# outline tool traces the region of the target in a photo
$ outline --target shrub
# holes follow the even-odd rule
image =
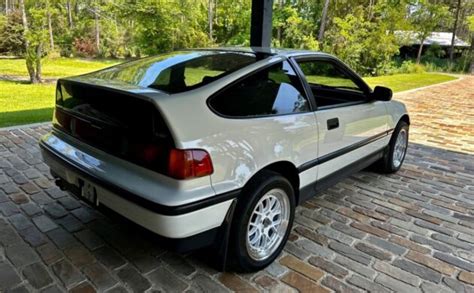
[[[89,38],[77,38],[74,40],[73,47],[73,52],[75,56],[82,57],[93,57],[97,54],[94,40]]]
[[[422,73],[426,72],[425,66],[421,64],[417,64],[410,60],[406,60],[408,61],[403,61],[399,69],[399,73]]]
[[[21,13],[18,11],[14,11],[5,16],[0,14],[0,54],[4,54],[15,55],[19,56],[24,54],[24,42],[23,29],[21,17]]]
[[[460,73],[464,72],[468,72],[469,68],[470,60],[469,56],[465,55],[455,59],[451,62],[448,58],[438,58],[431,56],[424,56],[421,61],[423,65],[425,65],[427,71],[450,72],[456,72]]]

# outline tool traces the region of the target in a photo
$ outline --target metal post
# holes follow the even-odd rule
[[[273,0],[252,0],[251,27],[250,45],[256,47],[271,47],[272,31],[272,12]]]

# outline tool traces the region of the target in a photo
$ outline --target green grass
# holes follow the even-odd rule
[[[363,79],[373,88],[378,85],[387,87],[391,88],[394,92],[398,92],[412,89],[457,79],[457,78],[449,75],[434,73],[421,73],[417,74],[399,74],[386,76],[372,77],[367,77]]]
[[[0,81],[0,127],[39,122],[51,120],[54,103],[55,85],[51,84],[32,85],[16,82],[4,81]]]
[[[4,127],[16,125],[47,121],[51,120],[54,103],[55,93],[55,84],[40,84],[32,85],[21,82],[5,81],[0,81],[0,127]],[[56,78],[82,74],[108,67],[121,62],[116,60],[89,60],[74,58],[57,58],[43,60],[43,77],[48,78]],[[28,75],[24,59],[0,59],[0,75],[14,75],[27,77]]]
[[[110,60],[93,60],[74,58],[56,58],[54,59],[44,59],[42,63],[42,74],[44,78],[59,77],[63,77],[83,74],[111,66],[115,64],[123,62],[124,61]],[[28,76],[28,75],[24,59],[0,59],[0,75],[9,75]]]

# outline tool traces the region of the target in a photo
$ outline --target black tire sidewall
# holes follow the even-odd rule
[[[234,266],[237,271],[251,272],[262,269],[272,263],[281,252],[286,243],[292,228],[295,211],[295,202],[294,191],[289,181],[280,175],[272,172],[269,172],[248,186],[248,188],[244,188],[243,195],[239,200],[234,217],[230,244],[234,246],[232,250],[234,259]],[[253,260],[248,254],[246,246],[246,237],[248,222],[252,212],[261,197],[270,190],[275,188],[279,188],[285,191],[290,204],[290,215],[287,230],[281,242],[278,247],[271,256],[264,260],[260,261]]]

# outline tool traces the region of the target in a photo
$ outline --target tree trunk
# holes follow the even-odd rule
[[[283,46],[282,44],[282,40],[283,36],[281,24],[279,27],[278,25],[277,32],[277,37],[279,46],[281,47]],[[284,5],[284,0],[279,0],[279,8],[282,9]]]
[[[5,0],[5,14],[8,14],[9,13],[8,0]]]
[[[450,62],[452,62],[454,57],[455,41],[455,36],[456,34],[459,17],[460,10],[461,8],[461,0],[458,0],[457,3],[456,13],[454,25],[452,33],[451,45],[450,50]]]
[[[100,54],[100,27],[99,20],[98,7],[94,8],[95,20],[95,38],[96,48],[97,54]]]
[[[217,1],[219,0],[213,0],[214,2],[214,22],[217,23],[218,21],[218,15],[217,11],[218,3]]]
[[[469,53],[468,55],[470,58],[471,63],[470,64],[470,71],[468,71],[472,74],[474,74],[474,31],[472,34],[471,40],[471,44],[469,49]]]
[[[329,9],[330,0],[325,0],[325,3],[323,8],[321,20],[319,33],[318,36],[318,42],[321,43],[322,43],[324,35],[325,30],[325,26],[326,22],[328,7]]]
[[[54,50],[54,43],[53,32],[52,25],[51,12],[49,10],[49,6],[48,8],[47,17],[48,25],[48,29],[50,42],[50,46],[51,50]]]
[[[68,17],[68,24],[70,29],[73,29],[73,24],[72,13],[71,0],[68,0],[66,4],[67,11]]]
[[[26,39],[26,34],[28,30],[28,25],[26,15],[25,6],[24,4],[24,0],[19,0],[19,4],[22,16],[23,33],[25,37],[25,45],[27,49],[28,47],[28,42]]]
[[[419,64],[421,60],[422,51],[423,47],[423,44],[425,39],[422,39],[420,44],[417,56],[416,63],[417,64]]]
[[[36,70],[35,77],[36,81],[41,83],[42,81],[42,67],[41,63],[43,44],[41,41],[37,46],[36,49],[36,53],[35,64]]]
[[[213,4],[213,0],[209,0],[208,3],[208,27],[209,39],[212,40],[213,40],[213,27],[214,15]]]
[[[27,38],[28,26],[25,7],[24,2],[24,0],[19,0],[19,4],[22,16],[23,31],[23,35],[25,40],[25,53],[26,65],[30,79],[31,84],[32,83],[36,83],[37,81],[36,79],[35,68],[32,61],[33,59],[29,55],[30,53],[31,55],[29,42]]]

